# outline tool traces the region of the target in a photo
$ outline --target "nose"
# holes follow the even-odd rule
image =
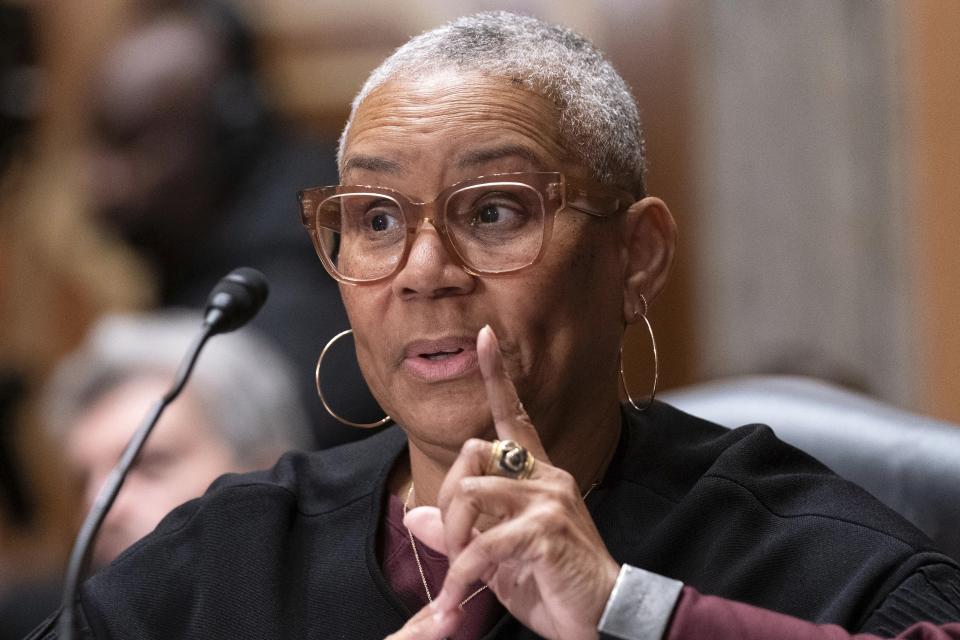
[[[467,273],[448,251],[437,230],[429,219],[424,219],[420,225],[405,263],[392,282],[394,294],[405,300],[419,298],[438,298],[471,293],[476,285],[476,278]]]

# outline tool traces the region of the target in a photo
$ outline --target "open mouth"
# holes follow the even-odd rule
[[[461,348],[450,351],[441,351],[430,353],[423,353],[419,354],[419,357],[430,361],[437,361],[446,359],[458,355],[465,350]]]
[[[457,335],[430,340],[426,339],[413,342],[407,345],[404,351],[404,366],[408,372],[425,381],[432,382],[451,380],[471,373],[478,365],[475,339],[470,335],[458,336]]]

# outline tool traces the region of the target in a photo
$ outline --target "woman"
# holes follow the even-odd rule
[[[568,31],[509,13],[466,17],[410,41],[374,72],[357,98],[340,145],[341,186],[310,189],[301,194],[303,219],[328,270],[340,283],[361,369],[370,388],[396,427],[356,444],[320,453],[287,455],[270,473],[223,478],[201,499],[175,510],[154,532],[85,585],[78,605],[92,637],[261,637],[384,638],[420,609],[416,624],[441,610],[454,638],[594,638],[624,564],[685,581],[701,590],[817,621],[876,631],[899,631],[915,620],[959,616],[960,575],[953,561],[929,549],[923,535],[861,491],[756,425],[730,432],[655,402],[644,412],[618,402],[619,345],[627,325],[646,324],[647,303],[663,288],[673,255],[676,231],[665,204],[644,194],[642,141],[637,108],[624,82],[588,41]],[[437,556],[404,527],[404,511],[423,505],[439,507],[425,536],[442,540],[447,556]],[[318,363],[318,387],[329,409],[349,420],[349,410],[323,395],[323,367]]]

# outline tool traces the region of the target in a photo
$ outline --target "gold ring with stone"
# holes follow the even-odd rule
[[[528,450],[512,440],[495,440],[491,445],[491,456],[487,466],[487,475],[495,475],[515,479],[526,479],[531,476],[535,463],[535,458]]]

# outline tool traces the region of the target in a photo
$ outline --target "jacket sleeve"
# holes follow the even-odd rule
[[[783,614],[714,596],[704,596],[688,585],[624,564],[609,598],[598,627],[601,637],[622,640],[767,640],[774,637],[783,640],[874,640],[894,637],[901,640],[960,640],[960,610],[956,609],[960,588],[956,567],[949,565],[935,565],[919,570],[893,591],[866,622],[872,633],[853,635],[838,625],[816,624]],[[891,628],[897,631],[885,632],[882,628]],[[911,623],[919,619],[928,621]]]
[[[924,621],[940,624],[960,621],[960,570],[950,564],[938,563],[924,566],[918,569],[893,590],[870,616],[860,630],[865,632],[891,637],[918,621]]]
[[[703,596],[690,587],[685,587],[664,640],[767,640],[774,637],[783,640],[875,640],[889,635],[878,636],[867,634],[852,635],[838,625],[819,625],[782,614],[713,596]],[[900,640],[960,640],[960,623],[952,623],[941,626],[928,622],[915,624],[895,637]]]

